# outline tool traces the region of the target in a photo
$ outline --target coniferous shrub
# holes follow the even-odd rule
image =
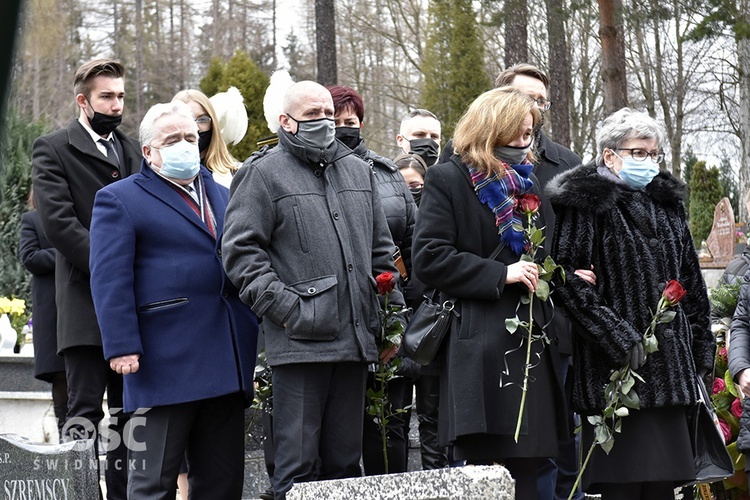
[[[705,162],[699,161],[693,166],[690,181],[690,201],[689,208],[690,228],[696,247],[700,246],[700,243],[708,237],[713,224],[713,216],[716,205],[723,198],[723,191],[719,179],[719,171],[716,167],[707,168]]]

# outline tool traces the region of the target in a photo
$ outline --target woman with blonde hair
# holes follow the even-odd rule
[[[535,226],[543,228],[550,211],[532,172],[534,130],[541,120],[540,111],[528,96],[511,87],[502,87],[485,92],[474,101],[457,125],[454,136],[455,154],[449,162],[430,167],[427,171],[415,233],[413,264],[416,277],[428,286],[441,292],[442,299],[455,299],[457,312],[443,346],[440,401],[440,436],[442,446],[452,445],[454,458],[470,464],[503,463],[516,481],[516,499],[536,498],[536,474],[542,458],[557,456],[557,435],[565,430],[563,387],[556,368],[559,358],[555,342],[533,342],[531,374],[518,441],[514,439],[522,396],[527,340],[522,328],[511,334],[505,327],[505,320],[517,316],[522,321],[529,321],[528,307],[518,304],[538,287],[539,277],[536,263],[521,259],[525,251],[523,227],[527,219],[519,210],[521,199],[532,194],[542,198]],[[534,300],[534,335],[545,335],[541,327],[549,322],[553,313],[550,303]],[[535,256],[543,261],[547,253],[542,247]]]
[[[179,92],[174,96],[173,101],[178,100],[186,103],[192,109],[199,131],[199,145],[201,161],[206,168],[211,171],[216,182],[228,188],[239,163],[229,152],[222,136],[216,112],[208,97],[201,91],[194,89],[187,89]]]

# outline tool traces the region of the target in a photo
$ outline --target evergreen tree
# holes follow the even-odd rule
[[[421,106],[435,113],[442,123],[442,134],[445,139],[452,137],[456,123],[471,102],[479,95],[490,88],[490,80],[484,69],[484,46],[481,38],[471,0],[437,0],[430,3],[429,32],[422,71],[425,78]]]
[[[690,181],[694,165],[698,162],[698,159],[693,152],[692,147],[688,146],[688,147],[682,156],[683,165],[682,174],[683,179],[687,186],[687,189],[685,203],[685,210],[689,215],[690,189]]]
[[[212,60],[208,75],[201,80],[200,89],[210,97],[218,92],[226,91],[230,86],[237,87],[243,97],[249,120],[247,133],[241,142],[236,145],[228,145],[230,153],[241,162],[248,158],[250,154],[258,149],[256,145],[258,140],[268,135],[268,130],[263,111],[263,98],[269,83],[269,77],[261,71],[245,52],[237,51],[225,65],[217,59]]]
[[[705,162],[699,161],[693,167],[690,183],[691,196],[690,205],[690,228],[696,247],[708,237],[713,223],[713,217],[716,204],[722,199],[723,193],[719,177],[719,171],[716,167],[707,168]]]
[[[27,312],[30,305],[30,276],[20,262],[18,251],[21,215],[26,211],[27,200],[31,187],[31,152],[33,140],[44,133],[42,124],[23,121],[14,109],[11,109],[5,119],[2,127],[4,134],[0,141],[0,164],[4,166],[0,172],[0,296],[21,298],[27,302]]]
[[[738,182],[729,158],[725,156],[721,160],[719,168],[719,179],[723,192],[723,196],[729,198],[735,217],[739,216],[739,208],[740,198]]]
[[[224,64],[219,57],[213,57],[210,62],[206,75],[202,78],[199,84],[199,87],[203,93],[210,97],[222,91],[220,87],[225,67]]]

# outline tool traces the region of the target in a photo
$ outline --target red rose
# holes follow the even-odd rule
[[[721,429],[722,433],[724,437],[725,444],[727,444],[731,441],[732,437],[731,429],[729,424],[723,420],[719,418],[719,422]]]
[[[539,209],[541,203],[539,197],[533,194],[524,194],[518,198],[517,203],[517,209],[522,213],[528,215],[532,215],[536,213]]]
[[[740,418],[742,413],[742,404],[738,398],[735,398],[731,405],[731,413],[738,418]]]
[[[715,378],[713,382],[713,384],[712,388],[713,394],[716,394],[726,390],[726,385],[723,379],[721,378]]]
[[[721,363],[725,365],[728,363],[728,356],[727,352],[726,347],[722,347],[718,350],[717,355],[717,362]]]
[[[396,282],[393,273],[389,272],[385,272],[380,274],[376,278],[376,282],[379,294],[385,295],[393,291]]]
[[[685,296],[686,292],[682,286],[678,281],[674,280],[670,280],[667,284],[662,295],[667,301],[670,306],[672,306],[680,302],[684,296]]]

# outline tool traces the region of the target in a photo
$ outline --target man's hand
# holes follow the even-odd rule
[[[380,354],[379,358],[382,363],[388,363],[396,354],[400,346],[396,345],[382,351]]]
[[[110,359],[110,366],[112,370],[119,374],[126,375],[137,372],[139,368],[139,362],[140,354],[131,354]]]
[[[738,375],[738,382],[741,389],[743,393],[746,397],[750,397],[750,369],[743,369]]]

